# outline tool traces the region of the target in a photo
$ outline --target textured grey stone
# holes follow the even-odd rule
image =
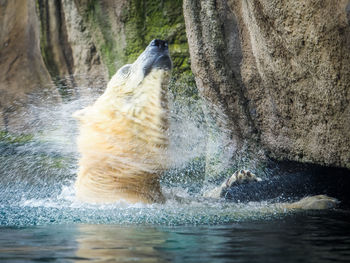
[[[291,160],[350,168],[350,106],[349,102],[350,64],[350,34],[346,8],[348,1],[328,1],[240,0],[214,0],[210,1],[184,0],[184,12],[192,62],[192,68],[201,94],[215,104],[220,106],[228,121],[227,128],[231,130],[238,140],[248,140],[248,144],[255,144],[262,148],[271,157],[281,160]],[[240,39],[243,58],[241,67],[239,57],[233,55],[237,45],[233,46],[229,44],[235,42]],[[240,65],[240,74],[236,71]],[[230,20],[226,17],[236,17]],[[235,18],[238,24],[235,28]]]

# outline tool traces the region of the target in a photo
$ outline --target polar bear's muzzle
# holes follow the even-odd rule
[[[152,68],[163,69],[169,71],[171,70],[172,66],[172,64],[169,56],[160,56],[154,63]]]
[[[137,60],[137,62],[141,62],[143,70],[145,76],[153,69],[163,69],[169,72],[172,68],[172,62],[169,54],[168,45],[167,41],[157,39],[153,39],[150,43],[145,50],[140,56]]]

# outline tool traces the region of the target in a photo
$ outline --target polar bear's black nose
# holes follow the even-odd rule
[[[152,40],[150,44],[151,46],[155,46],[161,49],[166,50],[168,49],[168,42],[163,40],[157,39],[153,39],[155,40]]]
[[[157,39],[153,39],[150,43],[145,50],[139,57],[136,61],[140,61],[140,65],[142,65],[142,68],[145,76],[153,69],[158,69],[171,70],[172,68],[172,63],[169,52],[168,46],[168,42],[163,40]]]

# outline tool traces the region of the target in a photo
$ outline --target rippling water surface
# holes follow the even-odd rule
[[[110,205],[88,205],[75,200],[74,189],[71,184],[64,185],[54,184],[35,186],[22,185],[13,186],[0,184],[0,262],[127,262],[133,261],[142,262],[331,262],[350,262],[350,211],[339,209],[324,211],[288,212],[277,209],[270,202],[260,202],[240,203],[206,200],[189,193],[184,189],[165,189],[169,199],[165,204],[157,204],[151,205],[118,203]],[[188,201],[180,202],[172,197],[173,191]]]
[[[271,201],[243,203],[208,200],[200,197],[200,189],[204,178],[203,159],[209,148],[215,158],[217,152],[223,153],[223,148],[229,152],[225,156],[231,156],[232,150],[217,144],[226,136],[215,136],[216,140],[208,144],[202,123],[187,112],[180,112],[181,106],[176,109],[172,119],[171,138],[171,148],[175,169],[163,182],[164,190],[168,201],[164,204],[155,204],[151,205],[118,203],[109,205],[90,205],[79,202],[75,198],[73,185],[77,169],[77,154],[74,142],[76,135],[75,123],[70,116],[73,111],[91,102],[91,97],[86,102],[79,100],[72,100],[57,106],[33,108],[38,117],[38,122],[31,125],[33,138],[21,138],[3,137],[0,142],[0,262],[128,262],[132,261],[147,262],[337,262],[350,262],[350,212],[346,210],[296,212],[284,211],[275,207]],[[248,160],[248,167],[254,169],[254,160]],[[217,163],[219,168],[224,167],[225,162]],[[182,201],[175,197],[180,196]]]
[[[350,249],[349,212],[341,211],[330,211],[320,213],[310,213],[289,215],[282,218],[265,220],[261,219],[215,225],[184,225],[172,226],[156,225],[86,224],[57,224],[37,226],[14,227],[6,226],[0,227],[0,262],[83,262],[87,261],[98,262],[232,262],[350,262]]]

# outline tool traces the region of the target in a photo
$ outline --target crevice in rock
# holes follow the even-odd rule
[[[40,22],[40,40],[42,57],[50,74],[60,93],[63,97],[67,96],[67,87],[75,87],[73,72],[74,72],[74,65],[71,47],[68,42],[66,25],[65,24],[65,17],[62,8],[62,1],[37,0],[37,6]]]

